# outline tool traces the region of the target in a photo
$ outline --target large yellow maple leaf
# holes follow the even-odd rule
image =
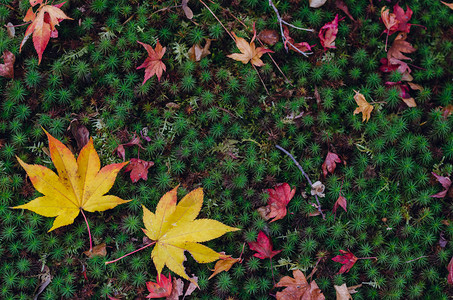
[[[27,164],[17,157],[18,161],[25,170],[36,190],[44,195],[22,205],[12,208],[17,209],[27,209],[47,217],[56,217],[52,227],[49,232],[55,229],[72,223],[82,209],[90,212],[106,210],[130,201],[121,199],[115,196],[109,195],[103,196],[112,188],[119,170],[129,162],[108,165],[100,169],[100,159],[94,148],[92,138],[81,150],[77,160],[65,145],[46,132],[49,142],[50,155],[58,174],[43,166]]]
[[[198,215],[202,206],[203,200],[203,192],[202,187],[192,191],[187,195],[177,204],[177,186],[161,198],[156,208],[155,214],[143,206],[143,221],[145,226],[144,233],[156,243],[151,255],[159,276],[165,264],[171,270],[185,279],[190,280],[184,269],[183,263],[186,259],[184,254],[184,250],[190,252],[194,259],[200,263],[206,263],[214,261],[222,257],[222,254],[215,251],[210,248],[199,243],[211,240],[231,231],[236,231],[240,229],[225,225],[217,221],[209,219],[195,219]]]

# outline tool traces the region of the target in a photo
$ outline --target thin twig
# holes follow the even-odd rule
[[[89,224],[85,215],[82,209],[80,210],[85,220],[88,231],[89,236],[90,250],[88,251],[92,252],[93,247],[92,246],[92,240]]]
[[[260,78],[260,80],[268,95],[270,95],[270,94],[267,88],[266,87],[266,86],[259,73],[256,67],[254,67],[256,66],[252,64],[253,67],[257,73],[259,78]]]
[[[421,259],[422,258],[426,258],[429,256],[420,256],[420,257],[407,261],[404,263],[408,263]]]
[[[111,261],[105,262],[105,265],[116,262],[116,261],[120,260],[125,257],[142,250],[150,246],[155,244],[157,242],[155,241],[142,247],[129,253],[122,256],[121,257]]]
[[[275,280],[273,270],[272,258],[270,256],[269,260],[270,258],[271,271],[273,280],[273,284],[275,287]]]
[[[284,77],[286,82],[287,82],[292,86],[293,86],[287,77],[283,72],[279,66],[273,58],[271,54],[268,51],[267,54],[271,59],[274,64],[283,76]],[[265,46],[263,42],[257,37],[257,39],[263,47]]]
[[[226,28],[223,24],[207,5],[201,0],[198,1],[201,2],[210,12],[221,25],[224,29],[229,35],[233,40],[234,41],[235,41],[234,37],[232,35]]]
[[[315,32],[314,31],[313,29],[307,29],[298,27],[291,24],[287,22],[282,19],[278,10],[274,4],[272,0],[269,0],[269,4],[273,9],[277,17],[282,38],[286,50],[288,51],[288,47],[285,45],[288,44],[293,47],[296,51],[307,57],[309,53],[304,52],[300,50],[296,47],[290,42],[287,39],[284,34],[283,28],[283,24],[284,24],[297,29],[311,32]]]
[[[303,175],[307,180],[311,187],[313,185],[312,182],[307,174],[306,174],[301,166],[291,154],[286,150],[280,146],[278,145],[275,146],[275,147],[283,152],[287,155],[289,156],[299,169]],[[316,194],[314,195],[317,202],[318,208],[317,208],[323,219],[325,219],[325,216],[322,211],[320,202],[317,195]]]
[[[150,15],[150,17],[155,14],[163,11],[169,10],[173,8],[177,8],[183,6],[181,5],[174,5],[176,6],[171,6],[160,9],[154,12]]]

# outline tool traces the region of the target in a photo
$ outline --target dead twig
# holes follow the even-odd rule
[[[269,0],[269,4],[273,9],[277,17],[282,38],[286,51],[288,52],[289,50],[286,44],[289,44],[292,48],[290,49],[293,49],[306,57],[310,54],[312,54],[312,52],[304,52],[300,50],[294,45],[285,37],[283,29],[283,24],[284,24],[291,27],[296,29],[305,31],[314,32],[314,30],[313,29],[309,29],[298,27],[287,22],[282,19],[278,10],[274,4],[272,0]]]
[[[275,146],[275,147],[283,152],[290,157],[295,164],[299,169],[303,175],[307,180],[311,187],[313,184],[308,175],[306,174],[301,166],[291,154],[286,150],[280,146],[278,145]],[[318,207],[317,208],[323,219],[325,219],[325,215],[323,214],[320,202],[317,195],[316,194],[314,195],[317,202]]]

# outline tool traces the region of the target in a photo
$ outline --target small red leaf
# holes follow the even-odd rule
[[[295,195],[296,189],[291,189],[288,183],[284,183],[279,185],[273,189],[266,189],[269,195],[268,204],[269,213],[266,215],[266,219],[275,218],[271,222],[281,219],[286,216],[287,212],[286,207],[290,201]]]
[[[319,34],[318,35],[321,41],[321,45],[323,46],[325,50],[329,48],[336,48],[335,45],[335,41],[338,31],[338,25],[340,20],[339,19],[338,15],[337,13],[334,20],[325,24],[320,30]]]
[[[173,287],[171,277],[170,273],[167,279],[163,274],[159,274],[161,275],[157,277],[157,283],[151,282],[147,282],[146,284],[147,288],[150,293],[146,298],[158,298],[167,297],[171,295]]]
[[[150,78],[154,75],[156,75],[159,81],[164,71],[166,71],[166,65],[162,62],[162,58],[166,51],[166,47],[162,47],[158,39],[154,50],[150,45],[137,41],[140,44],[147,50],[148,56],[144,62],[137,69],[145,68],[145,76],[142,85]]]
[[[282,251],[283,250],[277,250],[273,251],[272,248],[272,243],[270,239],[263,233],[265,232],[260,231],[258,235],[257,242],[249,242],[248,244],[251,250],[256,251],[258,252],[253,255],[256,257],[262,259],[271,258]]]
[[[337,209],[341,206],[347,213],[347,199],[343,196],[340,195],[336,202],[335,203],[333,209],[334,214],[336,214]]]
[[[448,277],[448,284],[453,285],[453,256],[449,263],[447,268],[449,272]]]
[[[328,172],[333,174],[334,171],[336,167],[336,163],[341,163],[341,160],[337,154],[330,152],[328,152],[325,161],[322,165],[322,168],[324,176],[327,176]]]
[[[343,264],[343,266],[342,266],[337,274],[341,274],[349,272],[349,271],[353,266],[356,262],[358,258],[353,254],[349,251],[339,250],[342,255],[338,255],[331,259],[334,261]]]
[[[140,159],[132,158],[129,163],[125,170],[125,172],[127,172],[131,171],[130,175],[131,181],[135,183],[136,182],[140,179],[147,180],[148,170],[148,169],[154,165],[154,162],[150,161],[145,161]]]
[[[9,51],[4,51],[2,57],[4,61],[4,64],[0,64],[0,76],[2,76],[8,78],[14,78],[14,67],[15,57],[13,53]]]

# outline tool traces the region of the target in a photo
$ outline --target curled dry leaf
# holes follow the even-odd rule
[[[88,250],[84,252],[82,252],[90,258],[92,258],[98,256],[105,257],[106,255],[106,244],[104,243],[102,243],[92,248],[92,251]]]
[[[289,36],[289,30],[287,26],[283,24],[283,31],[285,38],[284,43],[285,49],[289,49],[300,54],[302,54],[299,52],[304,52],[311,51],[314,45],[310,45],[306,42],[302,42],[296,43],[293,38]]]
[[[392,31],[394,31],[396,29],[399,22],[397,19],[396,15],[394,13],[390,13],[390,9],[385,6],[384,5],[381,9],[381,19],[384,24],[386,28],[387,29],[383,32],[389,33]]]
[[[442,186],[444,189],[444,190],[436,194],[430,196],[430,197],[437,198],[442,198],[446,196],[452,184],[451,178],[437,175],[435,172],[432,172],[432,174]]]
[[[318,300],[324,300],[325,298],[322,292],[319,288],[315,281],[311,281],[310,285],[301,270],[298,269],[293,271],[293,278],[286,276],[282,277],[275,287],[287,287],[282,291],[276,292],[276,300],[299,300],[303,299]]]
[[[343,11],[351,20],[355,22],[355,20],[352,15],[351,15],[347,6],[344,2],[345,1],[340,0],[336,0],[335,4],[337,8]]]
[[[342,207],[345,211],[346,213],[347,211],[347,199],[343,196],[340,195],[336,202],[335,203],[333,209],[334,214],[336,215],[336,210],[337,212],[338,207]]]
[[[416,51],[416,50],[410,43],[406,41],[407,35],[406,33],[399,33],[396,37],[392,45],[388,51],[387,56],[387,58],[391,64],[391,59],[404,60],[404,59],[408,60],[412,59],[408,57],[403,54],[404,53],[412,53]]]
[[[150,45],[137,41],[140,44],[147,50],[148,56],[145,60],[142,65],[136,68],[138,69],[145,68],[145,76],[142,85],[150,78],[154,75],[156,75],[159,81],[164,71],[166,71],[166,65],[162,62],[162,58],[166,51],[166,47],[162,47],[158,39],[154,50]]]
[[[7,33],[10,38],[14,38],[15,36],[15,29],[14,25],[10,22],[8,22],[6,26],[7,28]]]
[[[358,106],[355,110],[353,114],[356,115],[354,114],[362,113],[362,122],[367,121],[370,119],[371,113],[374,108],[372,105],[367,102],[363,94],[362,94],[357,91],[355,91],[355,93],[354,98]]]
[[[268,45],[272,45],[276,44],[279,40],[279,35],[276,30],[266,29],[260,32],[257,37],[260,40],[264,43]]]
[[[325,24],[320,30],[318,36],[320,39],[321,44],[324,48],[324,50],[331,48],[336,48],[335,45],[335,41],[338,31],[339,20],[338,14],[337,13],[334,19],[334,20],[330,22]]]
[[[325,189],[325,186],[319,181],[317,181],[312,185],[311,190],[311,195],[316,195],[320,197],[325,197],[325,194],[323,193]]]
[[[189,59],[193,61],[199,61],[203,58],[207,56],[212,53],[209,50],[211,43],[212,40],[210,39],[206,39],[206,43],[204,47],[203,48],[198,44],[193,45],[189,50],[188,53]]]
[[[2,57],[4,61],[4,63],[0,65],[0,76],[2,76],[8,78],[14,78],[14,67],[15,57],[13,53],[7,50],[5,52],[4,50]]]
[[[182,1],[181,5],[183,10],[185,14],[188,19],[192,19],[193,18],[193,14],[192,10],[188,7],[188,4],[189,0],[182,0]]]
[[[87,128],[77,120],[73,120],[72,122],[71,120],[70,126],[71,132],[75,139],[77,143],[77,146],[79,150],[83,148],[89,141],[90,134]]]
[[[353,299],[347,287],[346,283],[345,283],[340,286],[334,285],[334,287],[336,291],[336,300],[348,300]]]
[[[255,66],[259,67],[264,65],[264,62],[259,58],[266,53],[273,53],[273,50],[267,49],[260,47],[256,47],[254,42],[256,35],[256,31],[254,27],[254,34],[252,39],[249,44],[244,38],[239,37],[238,38],[234,32],[232,32],[237,46],[241,53],[234,53],[226,56],[233,59],[237,61],[241,61],[244,64],[250,63]]]
[[[271,240],[266,236],[264,232],[260,231],[257,238],[257,242],[249,242],[248,244],[251,250],[258,252],[253,255],[254,256],[261,259],[271,258],[282,251],[283,250],[272,250],[273,246]]]
[[[336,163],[340,163],[342,162],[338,155],[329,151],[323,164],[322,163],[322,168],[324,176],[325,177],[326,177],[328,173],[334,174],[333,173],[336,167]]]
[[[215,276],[217,274],[223,271],[229,271],[234,264],[238,262],[240,262],[243,260],[240,258],[235,258],[228,256],[223,256],[225,257],[221,257],[221,259],[217,261],[214,267],[213,272],[209,278],[208,279],[208,280]]]
[[[309,0],[309,6],[313,8],[318,8],[322,6],[326,3],[327,0]]]

